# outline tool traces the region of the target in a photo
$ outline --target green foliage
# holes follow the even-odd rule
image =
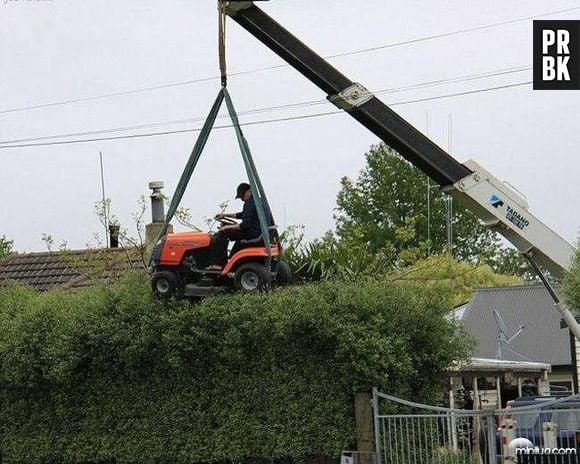
[[[466,302],[472,297],[473,291],[477,288],[517,285],[523,283],[521,279],[515,276],[502,275],[497,273],[488,265],[478,265],[458,261],[445,254],[442,254],[418,261],[412,265],[393,273],[388,279],[395,281],[403,281],[421,291],[431,295],[453,307]]]
[[[516,276],[520,277],[527,282],[537,282],[538,278],[537,274],[525,257],[517,249],[513,248],[498,247],[497,249],[491,250],[484,262],[492,268],[496,273],[508,276]]]
[[[13,245],[13,241],[6,238],[5,235],[1,235],[3,236],[0,236],[0,259],[4,258],[5,257],[11,253]]]
[[[305,244],[300,229],[291,228],[282,235],[285,240],[285,259],[291,266],[295,275],[303,280],[314,281],[338,278],[351,278],[363,275],[378,276],[410,266],[429,257],[447,252],[447,197],[418,170],[387,146],[383,144],[374,147],[366,154],[367,164],[356,181],[346,178],[342,178],[342,186],[337,199],[338,209],[336,234],[328,231],[323,237]],[[476,216],[466,208],[454,201],[452,218],[453,234],[453,256],[463,262],[486,266],[490,273],[521,277],[526,280],[535,280],[535,274],[525,259],[514,249],[502,247],[497,234],[482,226]],[[430,215],[427,206],[427,192],[429,188]]]
[[[195,306],[182,301],[163,302],[152,299],[145,276],[137,274],[121,282],[73,292],[57,291],[41,295],[20,286],[9,286],[0,292],[0,452],[3,463],[78,463],[83,462],[152,463],[237,462],[291,458],[298,461],[312,455],[337,456],[341,450],[350,448],[355,438],[352,412],[349,405],[353,392],[375,386],[392,393],[426,402],[439,396],[443,372],[452,360],[466,357],[466,346],[459,330],[445,317],[446,311],[437,300],[405,284],[361,280],[355,284],[325,282],[256,295],[232,295],[208,299]]]
[[[303,281],[337,280],[352,281],[363,278],[374,278],[389,282],[396,281],[405,282],[416,287],[418,291],[429,292],[449,307],[456,306],[469,300],[476,288],[522,284],[523,280],[515,275],[505,275],[495,272],[493,268],[486,264],[477,264],[459,261],[446,254],[433,255],[426,258],[414,257],[410,264],[394,256],[389,256],[380,251],[375,254],[370,253],[368,247],[355,244],[346,244],[329,233],[321,238],[305,244],[300,229],[291,228],[284,233],[285,248],[284,259],[291,267],[294,275]]]
[[[578,312],[580,309],[580,248],[578,248],[574,257],[570,271],[567,274],[564,280],[564,290],[566,297],[567,303],[570,307]]]
[[[301,281],[315,281],[337,279],[350,279],[365,276],[375,276],[384,273],[392,264],[393,258],[380,253],[371,254],[367,247],[344,243],[338,240],[336,236],[329,232],[322,237],[309,242],[304,241],[301,229],[291,227],[282,234],[282,241],[284,245],[284,261],[288,263],[292,270],[294,276]]]
[[[337,233],[341,241],[358,246],[363,245],[369,248],[371,253],[381,251],[387,255],[394,255],[409,263],[430,253],[440,253],[447,249],[446,208],[446,197],[430,182],[430,216],[428,212],[427,192],[429,183],[427,177],[387,146],[382,144],[372,147],[366,155],[367,164],[355,181],[345,177],[338,195]],[[460,261],[487,262],[494,257],[500,247],[497,235],[481,225],[475,215],[457,202],[453,202],[453,253]]]

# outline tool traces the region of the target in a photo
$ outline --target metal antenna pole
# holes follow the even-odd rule
[[[447,201],[447,227],[448,249],[450,256],[454,255],[453,254],[453,226],[452,222],[453,216],[453,197],[448,196]],[[448,119],[448,152],[452,155],[452,145],[453,121],[452,116],[453,115],[449,114]]]
[[[448,114],[448,151],[451,155],[453,152],[453,118],[452,114]]]
[[[451,256],[453,255],[453,245],[452,222],[452,197],[448,195],[446,199],[445,197],[446,215],[447,241],[448,254]]]
[[[431,196],[430,192],[431,190],[430,179],[427,175],[427,229],[428,249],[428,253],[430,256],[431,246]],[[426,114],[426,133],[429,138],[430,132],[430,123],[429,112],[427,109]]]

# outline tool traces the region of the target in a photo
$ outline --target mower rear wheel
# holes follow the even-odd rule
[[[278,285],[283,286],[287,285],[291,283],[293,278],[291,269],[287,263],[283,261],[278,262],[278,267],[276,276],[276,280]]]
[[[255,262],[250,262],[241,265],[236,271],[234,281],[236,289],[246,293],[254,293],[266,290],[271,282],[271,276],[263,264]]]
[[[161,298],[168,299],[176,295],[180,288],[180,284],[179,277],[174,273],[170,271],[162,271],[155,274],[154,275],[151,282],[152,288],[155,295]]]

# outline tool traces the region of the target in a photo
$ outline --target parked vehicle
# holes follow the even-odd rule
[[[502,464],[519,462],[524,463],[578,463],[578,444],[580,440],[580,402],[576,397],[554,405],[542,406],[563,396],[535,396],[519,398],[508,402],[506,408],[509,412],[500,416],[496,436],[496,443],[498,455],[497,462]],[[528,440],[536,451],[523,455],[516,455],[514,449],[510,449],[509,443],[518,438]],[[566,450],[566,454],[554,454],[553,449]],[[518,412],[518,408],[537,406],[537,409],[528,409]]]

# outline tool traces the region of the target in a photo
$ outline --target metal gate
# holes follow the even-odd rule
[[[537,404],[509,409],[480,411],[453,409],[411,402],[381,393],[374,389],[373,394],[374,424],[377,458],[378,464],[486,464],[541,463],[576,464],[580,462],[578,447],[580,440],[580,394],[554,400],[543,400]]]

